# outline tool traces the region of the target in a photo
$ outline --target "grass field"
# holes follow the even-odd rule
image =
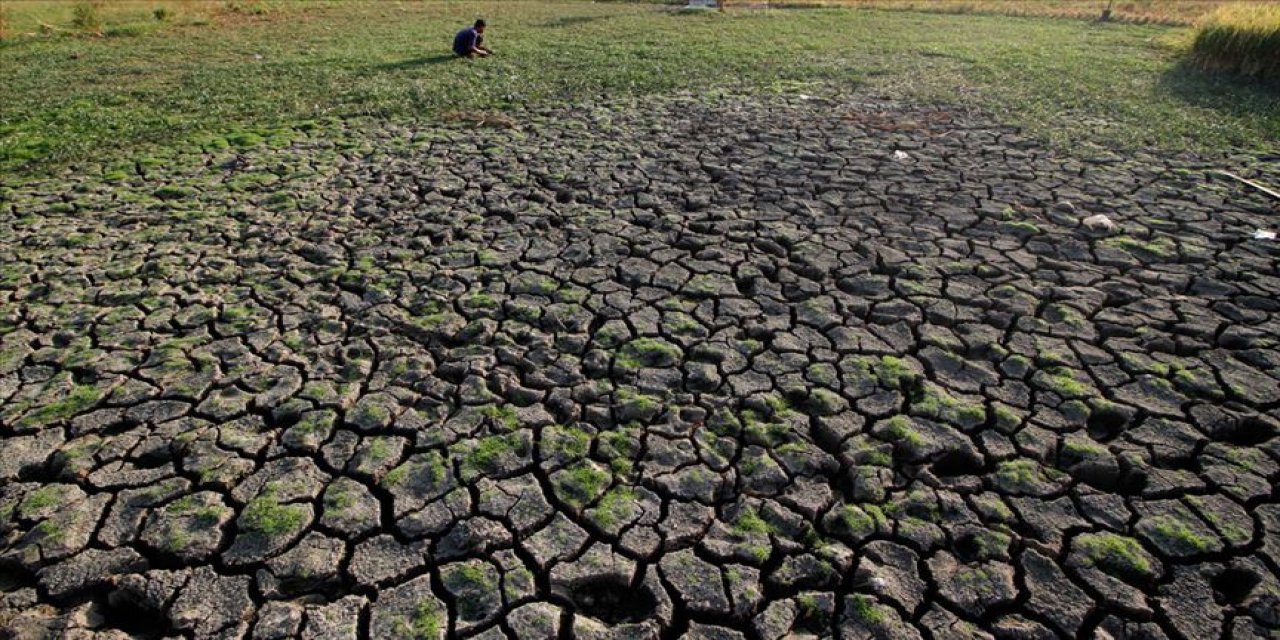
[[[1151,23],[1173,25],[1187,25],[1233,0],[1116,0],[1112,2],[1105,0],[771,0],[770,4],[775,6],[798,5],[867,8],[960,14],[972,13],[998,15],[1056,17],[1079,19],[1098,19],[1109,7],[1111,20],[1138,23]]]
[[[111,7],[133,17],[102,20],[107,37],[22,37],[0,44],[0,169],[10,172],[46,171],[73,161],[134,152],[142,145],[188,140],[197,133],[268,127],[330,116],[432,116],[455,110],[502,109],[530,101],[585,101],[607,94],[640,94],[725,85],[767,90],[812,91],[823,83],[908,99],[957,103],[983,108],[1063,147],[1092,143],[1209,151],[1274,147],[1280,139],[1280,95],[1274,87],[1205,74],[1183,66],[1165,43],[1179,31],[1165,26],[970,15],[830,9],[686,13],[656,4],[434,2],[245,3],[228,12],[225,4],[141,2]],[[453,61],[446,50],[451,33],[477,15],[488,17],[499,56],[485,61]],[[164,22],[146,17],[158,5],[176,7]],[[11,24],[33,21],[12,10]]]

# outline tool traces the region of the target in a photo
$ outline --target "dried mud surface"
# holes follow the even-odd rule
[[[1277,220],[1274,204],[1206,175],[1216,167],[1280,173],[1280,158],[1068,157],[970,113],[856,99],[685,95],[425,124],[315,123],[285,132],[247,133],[119,166],[83,167],[62,177],[6,185],[0,193],[0,632],[4,637],[751,638],[1268,638],[1280,630],[1280,323],[1279,244],[1249,238]],[[1101,213],[1117,228],[1082,224]]]

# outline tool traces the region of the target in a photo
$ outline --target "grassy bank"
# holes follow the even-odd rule
[[[1280,80],[1280,5],[1241,4],[1224,6],[1202,18],[1197,28],[1192,48],[1192,56],[1199,65],[1211,71],[1234,73],[1262,79]]]
[[[1181,68],[1171,52],[1159,45],[1169,28],[1053,20],[830,9],[688,14],[657,5],[529,2],[430,3],[386,1],[285,5],[276,12],[171,26],[121,37],[56,37],[21,39],[0,45],[0,171],[43,171],[71,161],[129,152],[144,144],[181,142],[204,130],[218,133],[330,116],[432,116],[455,110],[502,109],[532,101],[587,101],[599,96],[729,85],[761,90],[802,90],[806,83],[828,83],[901,98],[959,103],[982,108],[1066,147],[1089,143],[1205,150],[1274,147],[1280,139],[1280,101],[1273,90],[1228,78],[1211,77]],[[451,60],[446,47],[453,32],[479,14],[489,18],[497,57],[482,61]]]
[[[1110,8],[1110,18],[1115,21],[1144,24],[1189,25],[1232,0],[1116,0],[1110,3],[1106,0],[770,0],[770,5],[777,6],[799,5],[816,6],[867,8],[955,14],[976,14],[1067,18],[1078,19],[1098,19],[1104,10]],[[739,0],[738,4],[748,4],[748,0]]]
[[[96,35],[113,36],[136,35],[175,26],[208,25],[254,16],[264,16],[271,12],[294,11],[306,8],[303,3],[274,0],[22,0],[0,3],[0,39],[26,39],[75,35]]]

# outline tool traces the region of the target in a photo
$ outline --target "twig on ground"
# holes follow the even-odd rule
[[[1226,171],[1216,170],[1210,173],[1220,175],[1233,179],[1267,195],[1280,202],[1280,193],[1256,182],[1249,180]]]

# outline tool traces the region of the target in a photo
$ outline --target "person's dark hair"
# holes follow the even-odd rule
[[[474,24],[473,26],[476,28],[481,28],[486,26],[486,24],[485,20],[481,19],[477,19]]]

